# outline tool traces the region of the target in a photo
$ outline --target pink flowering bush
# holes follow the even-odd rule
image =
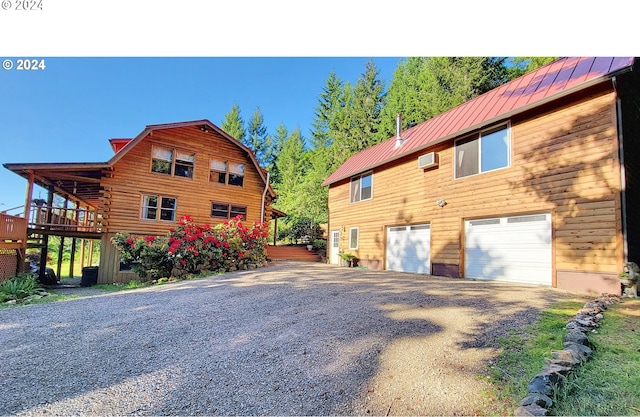
[[[131,264],[131,269],[144,281],[151,279],[157,279],[170,276],[173,262],[168,255],[168,245],[166,239],[153,236],[135,237],[126,234],[118,233],[112,239],[112,243],[118,248],[122,262]]]
[[[242,269],[264,265],[266,261],[266,248],[268,233],[267,224],[256,222],[249,227],[243,223],[240,216],[224,223],[211,226],[209,224],[197,225],[190,216],[183,216],[177,227],[171,228],[166,238],[155,238],[151,235],[144,238],[133,239],[125,234],[118,234],[112,240],[115,246],[120,250],[123,260],[134,259],[141,267],[150,268],[149,259],[142,259],[152,254],[155,261],[168,261],[169,272],[166,276],[181,277],[191,274]],[[162,259],[158,258],[153,248],[162,248]],[[152,279],[158,275],[154,273]]]

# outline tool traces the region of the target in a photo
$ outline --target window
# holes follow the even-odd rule
[[[509,130],[507,124],[502,126],[481,132],[478,135],[462,139],[456,142],[455,147],[455,177],[460,178],[510,166],[510,139]]]
[[[210,182],[224,184],[239,186],[243,186],[244,180],[245,165],[243,164],[212,159],[210,162]]]
[[[193,173],[195,158],[195,153],[186,152],[158,146],[153,146],[151,171],[158,173],[189,178],[193,178]]]
[[[243,186],[244,172],[244,168],[245,168],[244,164],[230,163],[229,166],[229,173],[228,184],[233,185],[239,186]]]
[[[358,249],[358,237],[359,229],[357,228],[350,228],[349,241],[349,249]]]
[[[372,172],[351,178],[350,199],[351,203],[360,201],[372,199]]]
[[[173,221],[175,220],[176,204],[176,199],[174,198],[155,195],[143,195],[142,212],[142,218],[148,220],[154,220]]]
[[[243,206],[232,205],[228,203],[212,202],[211,215],[213,217],[228,219],[230,219],[240,215],[242,219],[246,220],[246,216],[247,208]]]
[[[226,184],[227,180],[226,181],[227,175],[227,163],[223,161],[215,160],[210,160],[210,182],[218,183],[222,184]]]
[[[171,149],[167,149],[153,146],[152,165],[152,172],[154,172],[171,175],[172,171],[173,156],[173,152]]]
[[[175,175],[188,178],[193,178],[193,172],[194,166],[195,154],[191,153],[187,153],[179,151],[176,151]]]

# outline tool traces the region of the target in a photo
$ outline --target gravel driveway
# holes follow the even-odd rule
[[[0,310],[0,414],[37,415],[336,415],[478,415],[484,408],[483,381],[479,376],[496,353],[495,340],[509,330],[530,324],[544,306],[571,295],[555,289],[336,267],[318,263],[287,263],[251,270],[141,289],[96,295],[66,301]]]

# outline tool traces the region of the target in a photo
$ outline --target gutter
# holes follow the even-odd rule
[[[628,262],[628,238],[627,215],[626,192],[626,175],[624,155],[623,134],[621,100],[618,95],[617,82],[616,76],[612,76],[612,84],[615,94],[615,100],[618,141],[618,147],[620,170],[620,184],[621,188],[620,192],[621,202],[621,209],[623,241],[623,260],[625,264]]]
[[[265,217],[264,209],[266,194],[269,188],[270,174],[270,172],[267,172],[265,187],[265,188],[262,195],[261,204],[261,212],[260,219],[261,217],[261,222],[265,223],[264,215]]]

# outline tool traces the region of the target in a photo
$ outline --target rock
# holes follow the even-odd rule
[[[593,354],[592,349],[584,345],[571,342],[564,342],[563,345],[564,349],[573,351],[584,361],[589,359]]]
[[[530,404],[532,405],[522,406],[517,408],[514,413],[515,416],[547,416],[547,410],[535,404]]]
[[[528,389],[529,393],[536,394],[543,394],[549,396],[553,394],[554,390],[549,377],[549,374],[538,374],[532,379],[528,385]]]
[[[542,369],[541,373],[550,374],[559,374],[564,376],[566,375],[573,370],[571,367],[561,365],[552,363],[547,363],[549,364],[544,365]]]
[[[588,342],[588,337],[582,332],[577,330],[577,329],[573,329],[566,333],[563,338],[563,342],[572,342],[574,343],[586,345]]]
[[[582,363],[582,359],[578,353],[572,350],[555,350],[551,351],[552,357],[556,360],[553,362],[562,365],[567,366],[576,367]]]
[[[584,308],[578,311],[579,314],[584,314],[595,315],[601,313],[602,310],[598,307],[593,307],[591,308]]]
[[[600,313],[599,313],[594,316],[596,320],[602,320],[604,316]]]
[[[549,409],[552,405],[552,399],[546,395],[537,393],[535,394],[531,394],[524,398],[520,403],[521,406],[526,406],[534,404],[546,409]]]
[[[595,321],[592,319],[574,319],[575,322],[582,326],[593,328],[594,327],[599,327],[599,324]]]

